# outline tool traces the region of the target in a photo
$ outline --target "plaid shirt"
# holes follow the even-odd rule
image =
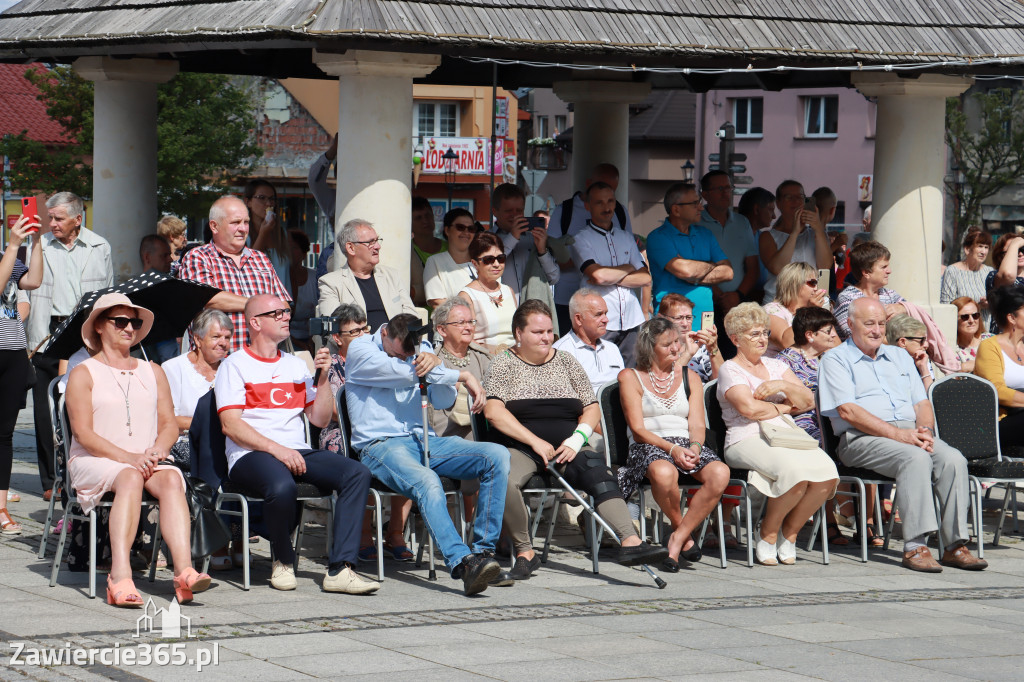
[[[238,265],[211,242],[189,251],[182,260],[178,273],[178,278],[207,284],[237,295],[248,297],[259,294],[273,294],[286,301],[291,301],[291,297],[278,278],[269,259],[264,253],[244,247]],[[234,325],[230,351],[235,352],[249,343],[246,323],[242,312],[229,313]]]

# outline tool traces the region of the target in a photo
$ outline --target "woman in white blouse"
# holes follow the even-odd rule
[[[463,208],[453,208],[444,215],[443,224],[444,237],[448,244],[448,250],[429,257],[425,264],[423,274],[426,300],[432,310],[444,301],[457,295],[459,291],[473,280],[475,273],[469,253],[469,246],[477,232],[477,224],[470,212]]]

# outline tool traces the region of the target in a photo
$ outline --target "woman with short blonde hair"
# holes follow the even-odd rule
[[[783,349],[791,347],[795,341],[792,328],[793,318],[797,309],[810,306],[828,309],[829,305],[826,288],[820,288],[816,269],[804,262],[792,262],[783,267],[777,278],[776,298],[764,306],[764,310],[769,314],[771,335],[766,356],[770,358],[776,357]]]

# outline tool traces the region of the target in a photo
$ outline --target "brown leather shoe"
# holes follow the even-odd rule
[[[959,568],[965,570],[983,570],[988,567],[988,562],[972,555],[965,545],[960,545],[954,549],[946,550],[943,554],[940,562],[944,565]]]
[[[45,490],[43,494],[43,500],[47,502],[51,500],[53,492],[51,487],[50,489]]]
[[[910,552],[905,553],[901,563],[905,567],[915,571],[930,573],[940,573],[943,569],[933,557],[930,550],[926,546],[922,546]]]

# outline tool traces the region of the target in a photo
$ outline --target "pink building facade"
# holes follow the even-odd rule
[[[699,95],[697,101],[697,128],[695,156],[695,180],[709,169],[708,153],[719,152],[719,139],[714,135],[723,123],[732,122],[736,127],[735,152],[746,154],[746,171],[739,174],[752,177],[752,184],[737,184],[737,195],[753,186],[761,186],[773,192],[781,181],[792,178],[802,183],[807,194],[822,186],[829,186],[837,196],[839,207],[834,223],[844,223],[849,233],[859,232],[864,210],[870,203],[870,182],[873,166],[876,104],[854,89],[833,88],[829,89],[797,89],[774,92],[759,90],[718,90]]]

